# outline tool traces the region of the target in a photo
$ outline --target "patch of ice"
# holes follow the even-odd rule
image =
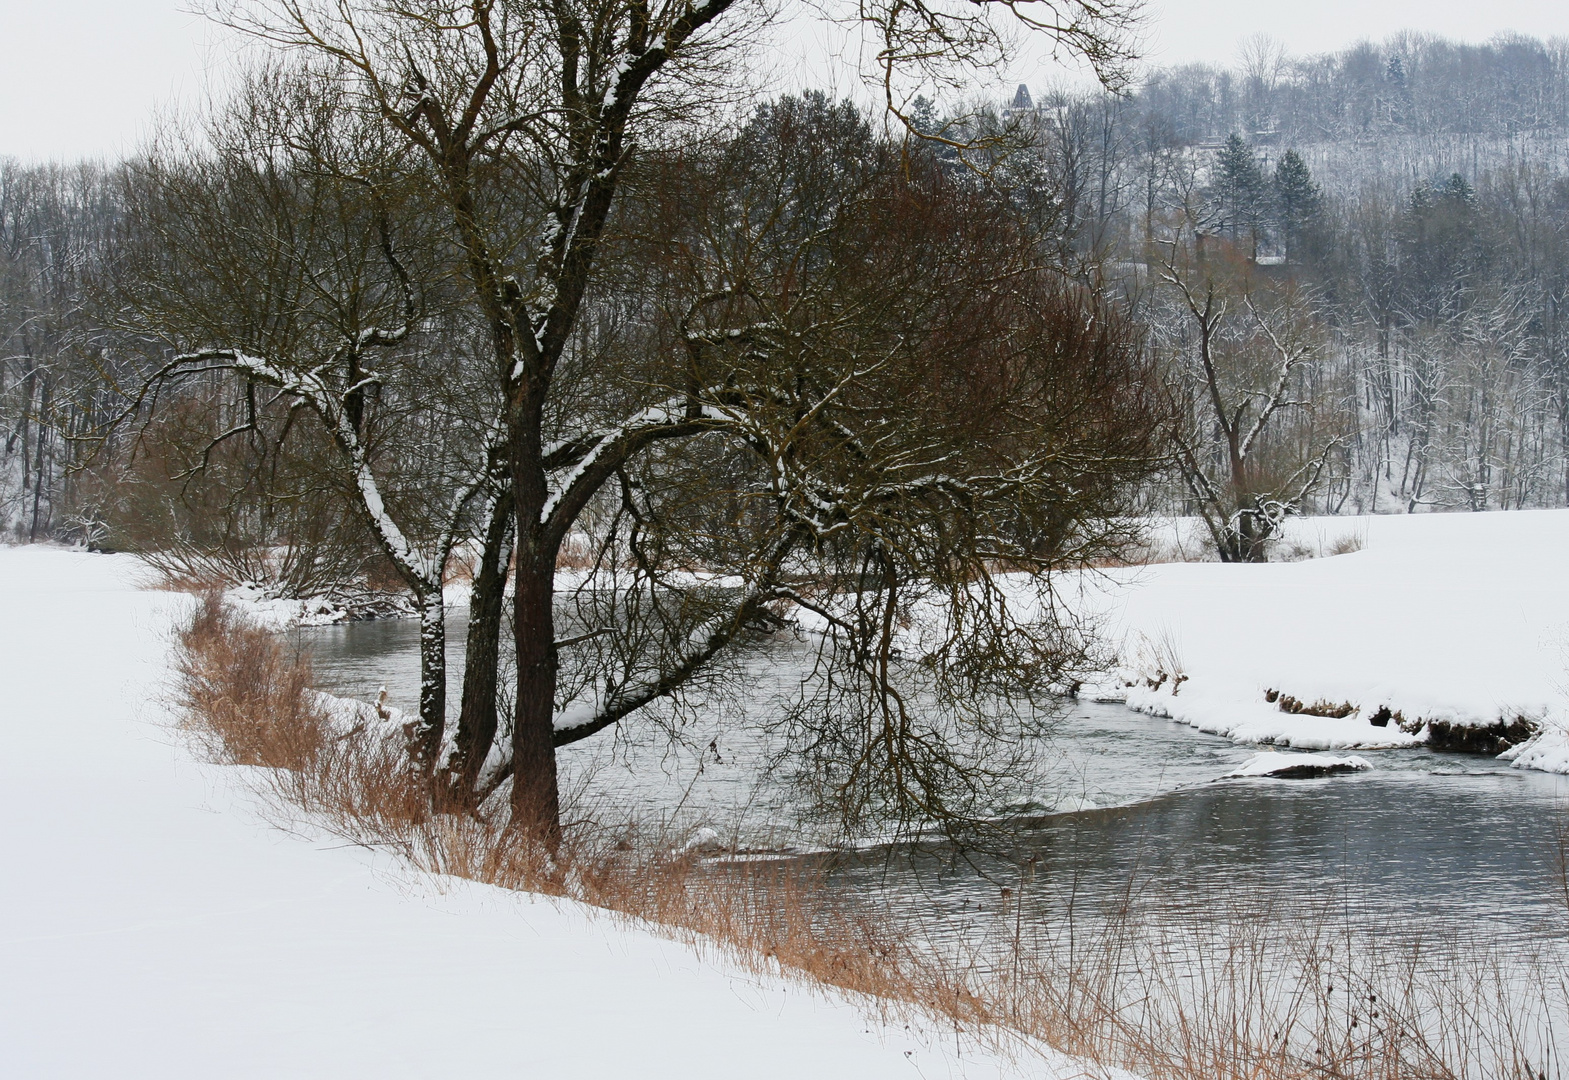
[[[720,835],[717,830],[707,826],[697,829],[682,847],[682,851],[697,853],[711,852],[721,850],[722,846]]]

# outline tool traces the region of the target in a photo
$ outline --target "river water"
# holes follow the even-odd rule
[[[1074,703],[1042,748],[1054,784],[1037,799],[1053,812],[1019,838],[1014,852],[956,863],[935,852],[918,886],[936,912],[967,912],[992,899],[1027,865],[1036,895],[1110,901],[1138,881],[1159,882],[1167,895],[1210,898],[1239,894],[1337,904],[1409,928],[1482,927],[1501,936],[1565,919],[1560,836],[1569,800],[1569,778],[1513,769],[1494,759],[1414,749],[1364,752],[1374,770],[1313,780],[1220,779],[1257,750],[1113,705]],[[634,728],[595,737],[560,752],[564,786],[578,808],[590,807],[604,819],[664,821],[678,836],[705,825],[747,845],[785,847],[802,837],[791,829],[790,795],[757,774],[759,751],[749,728],[720,710],[692,721],[675,744],[662,732]],[[329,692],[370,700],[385,685],[392,704],[411,711],[417,700],[417,623],[385,619],[299,631],[314,650],[317,684]],[[886,851],[850,856],[837,871],[847,883],[891,880]],[[775,671],[758,669],[750,694],[761,703],[788,685],[788,664]],[[453,644],[451,700],[456,699],[462,649]],[[455,644],[463,640],[461,618],[451,629]],[[913,880],[901,870],[892,876],[904,888]]]

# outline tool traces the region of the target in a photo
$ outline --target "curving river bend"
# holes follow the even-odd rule
[[[1508,939],[1516,930],[1566,918],[1560,840],[1569,802],[1569,778],[1513,769],[1495,759],[1412,750],[1362,752],[1376,767],[1370,772],[1312,780],[1219,780],[1256,750],[1113,705],[1076,703],[1045,747],[1058,788],[1044,800],[1059,810],[1023,836],[1011,857],[949,865],[921,875],[919,890],[936,910],[970,911],[1028,860],[1038,895],[1114,899],[1133,880],[1160,881],[1171,895],[1215,897],[1245,886],[1258,894],[1330,902],[1412,928],[1463,927]],[[715,720],[711,729],[695,726],[677,746],[656,732],[599,736],[561,751],[564,788],[611,816],[661,819],[679,831],[707,825],[760,842],[785,843],[793,837],[767,832],[786,816],[786,797],[757,777],[756,757],[743,728]],[[384,684],[394,705],[411,709],[417,697],[416,622],[385,620],[298,630],[313,650],[318,686],[337,694],[371,700]],[[888,859],[869,854],[847,860],[837,873],[846,884],[890,880]],[[451,671],[461,671],[462,613],[455,613]],[[757,692],[767,693],[767,672],[759,672]]]

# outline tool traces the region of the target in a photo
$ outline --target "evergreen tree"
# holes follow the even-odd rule
[[[1402,57],[1399,53],[1392,53],[1387,62],[1385,80],[1388,85],[1386,106],[1388,123],[1399,126],[1406,123],[1411,110],[1412,98]]]
[[[1216,164],[1214,193],[1221,217],[1222,228],[1236,241],[1249,244],[1251,252],[1256,257],[1262,223],[1266,185],[1252,146],[1234,131],[1219,152]]]
[[[1407,309],[1420,317],[1440,321],[1454,316],[1465,308],[1471,288],[1485,271],[1491,253],[1498,247],[1483,234],[1483,222],[1477,210],[1474,188],[1457,172],[1441,182],[1419,184],[1410,195],[1402,223],[1400,242],[1402,290]]]
[[[1283,155],[1276,167],[1273,183],[1275,213],[1288,261],[1294,257],[1299,264],[1311,249],[1311,237],[1321,209],[1321,193],[1306,163],[1292,148]]]
[[[1391,53],[1386,66],[1386,81],[1395,87],[1403,89],[1406,84],[1406,76],[1402,59],[1398,53]]]
[[[909,122],[912,129],[918,134],[924,136],[931,136],[939,133],[944,126],[933,101],[923,95],[917,95],[912,102],[909,114]]]
[[[1452,174],[1440,189],[1440,198],[1446,201],[1454,209],[1468,208],[1473,202],[1475,197],[1474,189],[1459,172]]]

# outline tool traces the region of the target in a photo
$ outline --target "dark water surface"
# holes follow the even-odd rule
[[[1021,884],[1040,903],[1057,906],[1080,900],[1104,903],[1143,883],[1159,883],[1164,894],[1206,904],[1231,895],[1262,904],[1295,899],[1385,916],[1415,930],[1436,924],[1506,928],[1569,920],[1564,914],[1559,832],[1569,801],[1569,778],[1519,770],[1495,759],[1412,750],[1362,751],[1373,771],[1314,780],[1218,779],[1257,750],[1113,705],[1076,703],[1045,748],[1055,785],[1038,799],[1058,812],[1021,838],[1015,851],[958,864],[934,856],[916,885],[902,862],[879,850],[849,859],[837,873],[845,883],[919,889],[939,913],[968,911]],[[715,719],[710,727],[698,720],[674,748],[662,733],[630,731],[585,741],[562,752],[563,776],[583,794],[633,816],[655,815],[684,830],[706,825],[750,839],[788,817],[789,797],[757,778],[758,747],[745,726]],[[369,700],[385,684],[393,704],[412,709],[417,696],[417,623],[378,621],[299,631],[314,648],[318,685],[331,692]],[[453,622],[451,704],[456,707],[464,623]],[[758,671],[759,701],[788,684],[787,672]]]

